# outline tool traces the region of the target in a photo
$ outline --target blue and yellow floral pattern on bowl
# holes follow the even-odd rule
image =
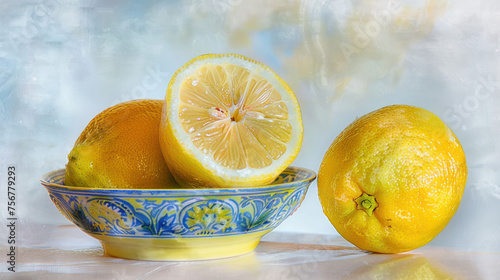
[[[262,236],[275,228],[299,207],[311,182],[315,179],[316,175],[313,171],[295,167],[289,167],[270,185],[256,187],[213,189],[159,189],[155,190],[84,188],[64,185],[64,169],[51,172],[41,178],[42,185],[46,187],[51,199],[62,214],[86,233],[100,240],[107,255],[135,259],[160,260],[185,260],[218,258],[232,256],[250,252],[256,247]]]

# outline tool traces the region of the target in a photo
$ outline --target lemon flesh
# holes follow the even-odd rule
[[[168,154],[167,163],[177,181],[182,185],[193,187],[213,187],[246,186],[270,183],[294,160],[300,149],[303,131],[299,105],[293,93],[286,83],[266,66],[242,56],[231,54],[223,55],[207,55],[196,58],[178,70],[170,82],[167,92],[161,125],[160,141],[163,153]]]

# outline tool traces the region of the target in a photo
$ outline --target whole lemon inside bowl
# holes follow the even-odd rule
[[[195,260],[221,258],[239,255],[252,251],[264,235],[274,229],[298,208],[305,196],[310,183],[316,178],[315,172],[304,168],[287,167],[271,184],[251,187],[172,189],[113,189],[96,186],[80,187],[67,186],[64,184],[65,170],[61,169],[43,175],[40,182],[47,190],[51,199],[61,213],[83,231],[101,242],[105,254],[116,257],[145,260]]]
[[[138,99],[117,104],[102,111],[93,118],[81,133],[68,156],[65,179],[67,185],[83,187],[95,185],[104,188],[128,188],[151,189],[176,187],[177,184],[169,171],[161,152],[158,138],[163,101],[151,99]]]

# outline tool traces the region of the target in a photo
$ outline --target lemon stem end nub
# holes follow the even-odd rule
[[[354,201],[357,203],[357,209],[360,210],[364,210],[370,216],[372,216],[374,210],[378,207],[378,203],[376,202],[375,197],[366,193],[364,193]]]

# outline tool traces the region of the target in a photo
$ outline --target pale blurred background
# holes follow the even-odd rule
[[[355,118],[386,105],[405,104],[423,107],[435,113],[454,130],[465,150],[469,171],[468,182],[460,208],[448,226],[431,244],[460,247],[469,250],[500,250],[500,140],[500,2],[493,0],[467,1],[463,0],[391,1],[346,0],[278,1],[210,0],[164,1],[94,1],[51,0],[47,1],[0,1],[0,196],[1,220],[6,221],[7,166],[16,166],[18,216],[21,220],[20,235],[33,233],[23,233],[22,224],[65,224],[69,223],[56,209],[38,180],[42,174],[63,167],[77,137],[92,117],[111,105],[137,98],[163,99],[171,75],[188,60],[201,54],[231,52],[243,54],[270,66],[292,87],[301,105],[305,129],[303,148],[293,165],[317,170],[330,143]],[[337,235],[336,231],[323,214],[317,195],[317,184],[313,183],[300,209],[276,230]]]

